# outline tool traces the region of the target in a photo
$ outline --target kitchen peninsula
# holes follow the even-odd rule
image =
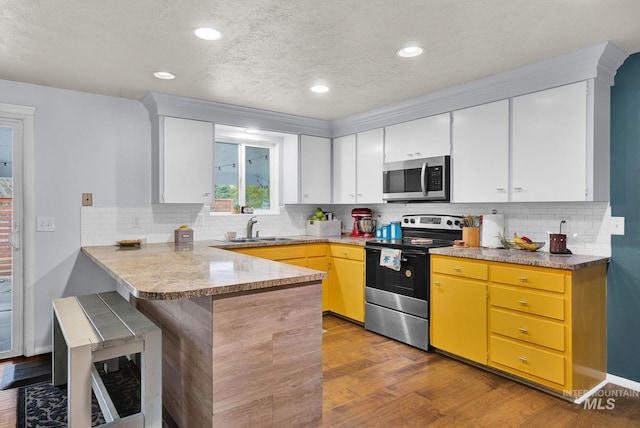
[[[131,248],[112,246],[83,247],[82,251],[130,293],[130,301],[163,330],[163,405],[179,426],[319,426],[322,416],[322,336],[321,283],[326,273],[262,259],[211,247],[216,243],[195,242],[178,244],[170,243],[148,244]]]

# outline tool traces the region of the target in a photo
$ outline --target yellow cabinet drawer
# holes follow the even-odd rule
[[[533,291],[518,287],[514,287],[490,284],[489,289],[490,304],[493,306],[510,309],[525,313],[553,318],[561,321],[565,319],[565,315],[564,296],[562,296]]]
[[[488,280],[488,265],[484,262],[477,262],[459,258],[451,257],[446,257],[432,256],[431,259],[432,268],[433,272],[470,278],[481,280]]]
[[[307,253],[307,249],[305,245],[279,245],[277,246],[273,246],[253,248],[247,248],[236,250],[237,252],[271,260],[282,260],[300,258],[306,258]]]
[[[490,268],[491,281],[501,283],[533,288],[561,293],[565,292],[565,276],[562,272],[541,268],[537,269],[512,266],[492,265]]]
[[[565,385],[565,365],[564,356],[556,354],[550,351],[545,351],[534,347],[498,337],[492,336],[490,340],[490,359],[492,363],[496,363],[514,369],[513,373],[519,375],[521,374],[533,376],[561,385]]]
[[[347,245],[337,244],[330,244],[330,256],[332,257],[343,258],[353,260],[364,261],[364,248],[360,246]]]
[[[491,332],[523,341],[547,347],[561,351],[565,351],[565,326],[561,323],[531,316],[509,312],[500,309],[492,308],[490,312],[490,330]]]
[[[327,254],[327,244],[308,244],[306,245],[307,249],[307,257],[319,257],[326,256]]]

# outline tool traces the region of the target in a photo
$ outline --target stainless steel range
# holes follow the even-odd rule
[[[429,350],[429,295],[430,271],[429,248],[452,246],[454,241],[462,238],[461,221],[463,217],[443,215],[419,214],[403,216],[401,224],[403,238],[396,240],[373,240],[366,243],[365,329],[372,331],[424,350]],[[389,260],[395,255],[399,255],[399,265],[390,266]]]

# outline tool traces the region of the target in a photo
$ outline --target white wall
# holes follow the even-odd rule
[[[113,281],[90,261],[80,254],[80,218],[81,196],[82,192],[93,192],[95,204],[114,206],[150,205],[150,134],[148,112],[139,101],[110,97],[0,80],[0,103],[30,106],[36,107],[34,136],[35,188],[35,215],[55,218],[55,232],[36,232],[35,243],[24,243],[35,247],[35,284],[24,284],[32,288],[35,295],[35,307],[24,312],[35,314],[33,319],[24,322],[35,327],[33,339],[26,338],[25,348],[39,353],[50,348],[51,316],[51,299],[64,296],[87,293],[114,288]],[[23,228],[36,227],[28,223]]]

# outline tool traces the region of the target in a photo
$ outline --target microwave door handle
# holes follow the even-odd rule
[[[427,172],[427,168],[428,164],[427,161],[424,161],[421,170],[421,184],[422,192],[424,196],[427,196],[429,191],[428,184],[426,180]]]

